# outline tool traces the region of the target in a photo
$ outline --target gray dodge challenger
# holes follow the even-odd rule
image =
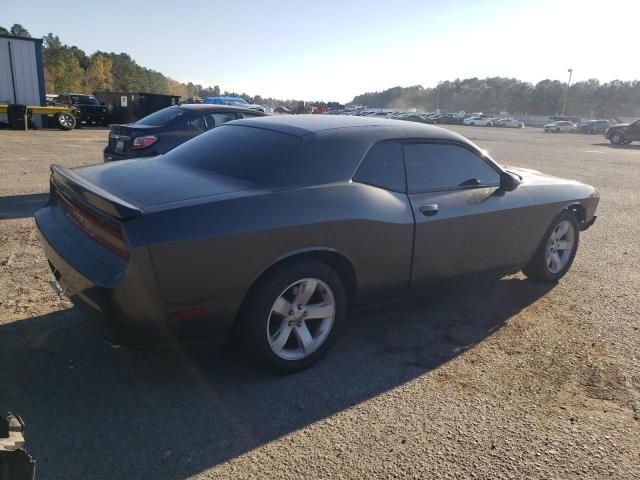
[[[111,334],[132,343],[178,338],[236,337],[258,361],[284,373],[301,370],[316,362],[333,344],[349,310],[400,299],[455,280],[485,274],[498,275],[522,271],[531,279],[555,283],[569,270],[578,248],[579,233],[593,224],[599,197],[594,187],[527,169],[500,166],[470,141],[446,129],[402,121],[359,117],[310,115],[268,117],[230,122],[196,138],[157,158],[125,161],[69,169],[52,165],[49,203],[34,215],[52,272],[65,294],[78,306],[100,319]]]

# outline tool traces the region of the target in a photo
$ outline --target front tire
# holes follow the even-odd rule
[[[564,209],[554,220],[546,232],[540,245],[531,261],[522,271],[530,279],[547,283],[556,283],[565,275],[571,266],[576,254],[579,243],[579,230],[577,218],[572,212]]]
[[[345,318],[347,306],[347,298],[343,283],[335,271],[328,265],[318,261],[307,260],[278,267],[263,277],[253,289],[239,316],[239,334],[246,351],[259,363],[281,373],[293,373],[306,369],[321,359],[332,346]]]
[[[624,143],[625,141],[624,135],[620,132],[617,132],[612,135],[610,139],[610,143],[616,145],[620,145]]]
[[[62,130],[68,131],[74,129],[76,125],[76,120],[74,116],[70,114],[66,113],[61,113],[56,116],[56,122],[58,127]]]

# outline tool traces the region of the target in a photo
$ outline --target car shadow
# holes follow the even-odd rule
[[[8,196],[0,197],[0,219],[12,219],[32,217],[36,211],[45,205],[48,199],[49,195],[48,193],[40,193],[36,194],[32,194]]]
[[[599,143],[594,143],[593,146],[597,146],[608,147],[616,149],[635,150],[640,150],[640,144],[636,144],[632,143],[627,145],[619,145],[608,143],[602,142]]]
[[[134,351],[110,348],[74,308],[0,325],[0,413],[9,410],[19,413],[26,422],[27,449],[36,458],[41,478],[126,478],[183,479],[248,452],[260,446],[383,393],[430,372],[474,346],[501,328],[508,319],[547,293],[551,287],[514,277],[473,285],[459,285],[422,298],[351,314],[340,341],[324,360],[305,372],[288,376],[274,375],[254,367],[238,353],[203,347]]]

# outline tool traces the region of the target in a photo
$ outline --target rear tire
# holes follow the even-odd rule
[[[538,249],[530,262],[522,271],[529,279],[547,283],[556,283],[565,275],[573,263],[579,244],[579,230],[577,217],[572,212],[565,210],[556,217],[547,230]]]
[[[276,268],[260,279],[250,294],[238,318],[238,331],[239,339],[244,345],[246,352],[260,364],[280,373],[293,373],[306,369],[321,359],[332,346],[344,322],[347,306],[347,298],[343,284],[337,273],[327,264],[313,260],[305,260],[298,263],[284,265]]]

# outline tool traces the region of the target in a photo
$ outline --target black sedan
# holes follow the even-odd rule
[[[74,168],[52,166],[50,202],[34,216],[55,278],[73,302],[102,318],[115,334],[126,334],[129,341],[143,341],[177,335],[224,336],[232,332],[259,361],[282,371],[296,371],[311,365],[331,347],[350,308],[359,308],[399,299],[454,280],[480,274],[505,274],[521,270],[532,279],[554,283],[566,274],[576,254],[580,232],[593,224],[599,197],[594,187],[521,168],[503,168],[462,136],[440,128],[409,122],[358,117],[307,115],[234,121],[200,136],[159,157],[144,161],[120,162]]]
[[[184,104],[179,106],[171,106],[153,113],[131,124],[121,125],[114,125],[110,128],[108,143],[103,152],[105,162],[125,159],[156,156],[165,153],[188,140],[204,132],[233,120],[265,116],[263,112],[248,108],[222,105],[202,104]]]

